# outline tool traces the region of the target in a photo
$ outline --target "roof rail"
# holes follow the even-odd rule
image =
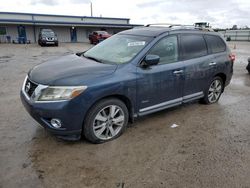
[[[166,23],[156,23],[152,24],[148,24],[144,27],[156,26],[167,27],[175,26],[179,26],[182,24],[178,24]]]
[[[145,27],[157,26],[162,27],[166,27],[174,29],[195,29],[205,31],[213,31],[213,29],[211,28],[198,27],[194,25],[187,25],[179,24],[163,23],[156,23],[154,24],[147,24]]]

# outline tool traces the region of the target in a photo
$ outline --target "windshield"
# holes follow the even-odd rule
[[[42,31],[42,35],[51,37],[55,36],[55,33],[52,31]]]
[[[92,48],[86,52],[84,54],[85,57],[95,59],[103,63],[114,64],[121,64],[126,63],[133,59],[148,43],[151,39],[150,37],[139,36],[125,35],[119,35],[119,34],[111,37],[105,40]]]
[[[99,31],[96,33],[101,34],[105,34],[103,35],[108,34],[106,31]]]

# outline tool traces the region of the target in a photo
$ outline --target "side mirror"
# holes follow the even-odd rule
[[[148,66],[157,65],[159,63],[160,59],[161,58],[157,55],[152,55],[150,54],[146,56],[143,61],[142,65],[148,67]]]

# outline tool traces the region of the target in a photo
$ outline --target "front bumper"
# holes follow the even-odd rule
[[[55,41],[53,41],[41,40],[41,43],[45,45],[54,45],[58,44],[58,41],[53,40]]]
[[[76,140],[80,139],[81,135],[84,115],[84,113],[80,107],[79,106],[79,101],[70,101],[41,103],[32,101],[32,100],[27,99],[22,90],[20,93],[21,100],[24,106],[30,115],[41,125],[48,131],[65,139],[72,140]],[[51,118],[56,118],[61,120],[62,123],[62,127],[58,128],[54,128],[50,123]]]

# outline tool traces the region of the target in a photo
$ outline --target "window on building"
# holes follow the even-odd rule
[[[202,35],[195,35],[189,34],[185,34],[181,36],[181,40],[182,50],[183,59],[188,59],[195,58],[203,56],[207,54],[207,49],[205,41]]]
[[[172,63],[177,61],[178,59],[178,47],[177,36],[172,36],[164,38],[159,42],[150,50],[149,54],[158,55],[160,58],[160,64]]]
[[[7,34],[6,27],[0,27],[0,35],[6,35]]]
[[[222,39],[220,37],[211,35],[205,35],[205,38],[208,45],[209,50],[211,53],[215,53],[224,52],[226,50],[226,46]]]

